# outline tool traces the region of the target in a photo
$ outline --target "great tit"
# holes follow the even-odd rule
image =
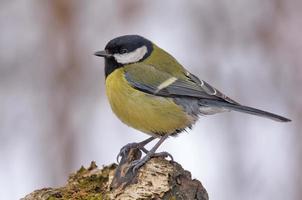
[[[155,153],[162,142],[170,136],[178,134],[188,128],[191,128],[201,115],[209,115],[233,110],[268,118],[281,122],[287,122],[291,121],[290,119],[265,111],[250,107],[244,106],[228,97],[206,82],[198,78],[187,70],[171,55],[144,37],[137,35],[125,35],[113,39],[106,45],[105,50],[96,52],[95,55],[105,58],[106,93],[113,111],[122,122],[134,128],[150,135],[151,137],[139,143],[131,143],[123,147],[118,156],[123,154],[130,148],[138,148],[147,154],[143,159],[135,161],[133,165],[135,170],[139,168],[152,157],[159,156],[169,156],[167,152]],[[159,140],[153,148],[149,151],[143,147],[155,138],[159,138]]]

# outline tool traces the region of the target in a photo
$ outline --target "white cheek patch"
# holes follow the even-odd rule
[[[146,46],[141,46],[143,47],[138,48],[134,51],[128,53],[120,54],[115,54],[113,55],[115,59],[118,63],[124,64],[133,63],[137,62],[143,58],[147,52],[148,51]]]

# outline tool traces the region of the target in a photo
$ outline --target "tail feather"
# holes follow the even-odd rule
[[[214,107],[220,108],[224,108],[245,113],[254,115],[264,117],[280,122],[287,122],[291,121],[290,119],[265,111],[250,107],[241,105],[239,104],[234,104],[226,102],[214,100],[204,99],[200,99],[199,104],[203,106]]]

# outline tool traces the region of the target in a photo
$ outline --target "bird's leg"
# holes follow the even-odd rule
[[[120,155],[122,157],[127,154],[128,151],[133,148],[136,148],[142,151],[147,154],[149,152],[148,150],[144,148],[144,146],[151,142],[151,141],[155,139],[154,137],[151,137],[141,142],[137,143],[130,143],[122,147],[118,155],[117,156],[117,161],[119,164],[119,159]]]
[[[135,174],[138,169],[142,166],[149,160],[153,157],[155,156],[156,157],[160,156],[160,155],[165,157],[168,156],[172,156],[166,152],[159,153],[155,153],[156,151],[159,147],[168,137],[168,135],[166,135],[160,138],[160,139],[155,145],[142,159],[138,160],[136,160],[132,162],[130,168],[131,166],[134,174]]]

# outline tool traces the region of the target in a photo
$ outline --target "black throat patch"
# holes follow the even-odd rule
[[[105,58],[105,77],[106,79],[108,75],[109,75],[114,71],[119,68],[123,67],[124,66],[116,62],[116,60],[112,57],[108,58]]]

